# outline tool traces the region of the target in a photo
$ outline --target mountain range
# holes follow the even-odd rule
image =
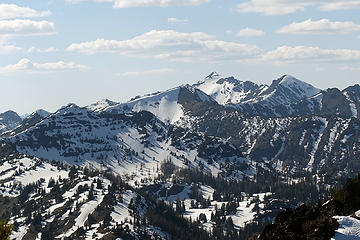
[[[43,110],[34,112],[22,120],[15,112],[9,111],[0,115],[0,134],[4,142],[14,147],[19,154],[49,161],[58,161],[79,167],[89,167],[126,176],[130,185],[139,187],[159,199],[166,188],[180,188],[174,182],[170,185],[147,182],[147,178],[155,179],[159,174],[159,167],[170,163],[178,170],[200,171],[205,176],[197,182],[202,190],[210,189],[210,206],[220,203],[230,191],[239,204],[238,211],[224,216],[231,216],[237,229],[245,227],[245,221],[254,222],[258,225],[274,218],[281,209],[297,206],[305,202],[315,202],[326,199],[329,189],[338,187],[360,171],[359,159],[360,155],[360,85],[353,85],[342,90],[331,88],[322,90],[289,75],[282,76],[268,85],[238,80],[233,77],[221,77],[217,72],[213,72],[202,80],[192,85],[187,84],[172,89],[134,98],[127,102],[121,103],[105,100],[83,107],[71,103],[50,114]],[[180,187],[183,190],[166,200],[173,203],[177,200],[187,201],[191,199],[190,189],[193,184],[182,179]],[[222,189],[214,183],[220,179],[241,185],[244,196],[240,193]],[[290,193],[285,197],[278,192],[279,187],[313,192],[313,195],[296,198]],[[248,212],[245,218],[239,217],[240,211]],[[269,192],[271,196],[257,195]],[[175,178],[170,173],[168,181]],[[208,178],[216,178],[212,183]],[[210,227],[207,223],[203,222],[204,226]],[[241,208],[242,201],[246,207]]]
[[[37,111],[22,121],[14,112],[7,112],[2,119],[3,129],[12,129],[3,133],[2,137],[15,144],[20,152],[51,160],[61,160],[71,163],[103,164],[120,173],[127,172],[130,167],[125,159],[127,151],[134,151],[140,154],[132,160],[139,163],[143,161],[150,166],[155,165],[153,158],[162,161],[172,153],[187,160],[194,167],[203,164],[209,172],[240,178],[245,176],[252,177],[260,169],[290,176],[298,180],[308,175],[318,175],[319,179],[327,178],[330,183],[342,183],[347,180],[333,174],[333,166],[337,165],[342,174],[354,174],[359,170],[357,164],[359,127],[360,85],[351,86],[341,91],[335,88],[320,90],[287,74],[274,81],[270,86],[237,80],[233,77],[222,78],[214,71],[203,80],[191,85],[184,85],[168,90],[135,98],[125,103],[118,103],[106,100],[84,107],[70,104],[51,114],[44,111]],[[230,160],[231,165],[241,163],[242,169],[231,166],[231,170],[221,167],[225,160]],[[176,163],[180,168],[187,162],[179,159]]]

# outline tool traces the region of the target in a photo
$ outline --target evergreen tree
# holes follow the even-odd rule
[[[103,189],[103,185],[101,180],[102,179],[98,178],[96,184],[97,182],[97,187],[95,188],[99,189]]]
[[[95,199],[94,192],[94,188],[93,184],[92,184],[89,190],[88,196],[88,200],[90,200],[90,201]]]
[[[72,166],[70,169],[69,173],[69,177],[71,180],[75,179],[76,173],[77,175],[77,170],[75,166]]]
[[[10,236],[12,232],[13,226],[8,224],[7,223],[5,220],[1,220],[3,221],[0,221],[0,239],[3,240],[10,240]]]
[[[200,213],[199,218],[199,219],[202,223],[206,223],[207,222],[207,218],[205,214],[204,213]]]

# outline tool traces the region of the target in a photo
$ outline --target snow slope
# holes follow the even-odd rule
[[[195,84],[193,86],[200,89],[213,98],[221,105],[234,107],[240,109],[247,114],[251,115],[270,116],[287,116],[293,114],[294,111],[290,105],[301,101],[319,93],[321,91],[309,84],[308,84],[289,75],[285,75],[278,79],[273,81],[270,86],[264,85],[258,85],[249,81],[242,81],[238,80],[233,77],[222,78],[216,74],[216,77],[207,77],[206,79]]]
[[[181,119],[185,117],[184,107],[179,103],[179,96],[183,91],[187,91],[198,98],[199,101],[210,102],[214,100],[203,92],[199,90],[188,85],[184,85],[179,87],[178,87],[161,92],[158,92],[140,97],[136,97],[128,102],[115,105],[105,108],[102,110],[109,112],[125,113],[133,111],[137,112],[142,111],[149,111],[163,122],[173,124],[179,123]]]
[[[339,227],[336,231],[335,236],[330,240],[359,240],[360,238],[360,220],[354,218],[349,216],[336,216],[333,218],[337,219],[338,223],[339,223]]]
[[[248,81],[244,82],[236,79],[232,77],[224,78],[219,77],[221,76],[216,75],[216,77],[208,77],[194,85],[193,86],[201,90],[216,100],[219,104],[223,105],[240,104],[254,97],[267,89],[268,87],[264,85],[259,86],[253,83]]]

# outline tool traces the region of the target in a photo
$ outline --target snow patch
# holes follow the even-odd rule
[[[333,218],[337,219],[337,220],[339,224],[339,228],[337,229],[335,234],[332,240],[359,240],[360,238],[360,220],[354,218],[349,216],[336,216]]]

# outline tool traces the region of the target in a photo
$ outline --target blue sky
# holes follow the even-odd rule
[[[360,64],[360,51],[359,47],[360,35],[360,0],[246,0],[242,1],[224,0],[33,0],[22,1],[1,1],[0,6],[0,113],[11,108],[20,114],[29,113],[40,108],[53,111],[66,104],[72,102],[82,106],[107,98],[114,101],[123,102],[135,96],[166,89],[187,83],[196,83],[213,70],[224,76],[234,76],[239,79],[269,84],[274,79],[284,74],[290,74],[302,80],[321,88],[333,87],[344,88],[359,82]]]

